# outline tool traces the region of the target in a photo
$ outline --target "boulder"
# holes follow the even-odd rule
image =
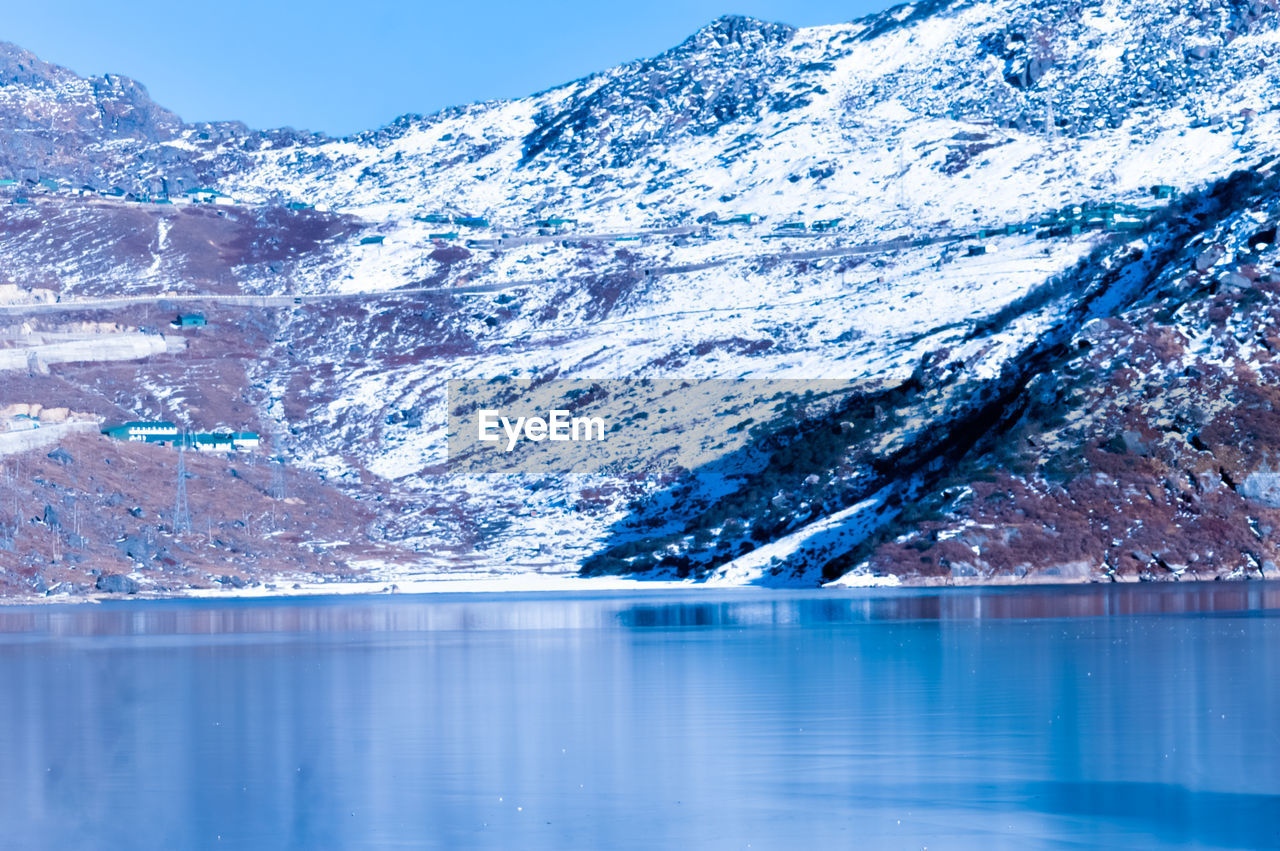
[[[68,466],[74,463],[74,458],[68,451],[61,447],[59,447],[48,453],[46,457],[64,466]]]
[[[103,574],[98,577],[95,583],[95,589],[107,593],[136,594],[140,589],[139,584],[128,576],[121,574]]]
[[[116,542],[116,547],[126,556],[135,562],[142,564],[148,564],[156,557],[155,548],[151,545],[141,536],[136,534],[127,536]]]
[[[1280,473],[1266,468],[1261,468],[1250,473],[1246,478],[1240,490],[1241,494],[1254,501],[1272,508],[1280,508]]]

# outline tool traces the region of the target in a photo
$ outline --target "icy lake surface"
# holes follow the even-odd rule
[[[813,592],[632,593],[618,596],[467,594],[390,598],[148,602],[0,609],[0,846],[25,849],[216,848],[313,849],[344,848],[870,848],[1280,847],[1280,585],[1245,583],[1154,587]]]

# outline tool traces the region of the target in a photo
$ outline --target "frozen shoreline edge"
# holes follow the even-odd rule
[[[499,575],[469,572],[452,575],[442,574],[419,575],[414,577],[302,583],[282,581],[275,587],[193,588],[169,592],[141,591],[133,594],[97,592],[81,595],[0,597],[0,607],[82,604],[94,604],[106,601],[247,600],[280,600],[313,597],[426,596],[435,594],[552,593],[603,593],[661,591],[723,592],[737,589],[762,593],[804,590],[833,592],[868,589],[977,588],[1033,587],[1043,589],[1097,585],[1203,585],[1276,581],[1251,577],[1208,577],[1144,583],[1136,579],[1109,583],[1060,577],[991,577],[976,581],[901,581],[896,577],[856,576],[821,584],[799,583],[773,585],[712,583],[690,580],[646,579],[623,576],[582,577],[575,574],[514,573]]]

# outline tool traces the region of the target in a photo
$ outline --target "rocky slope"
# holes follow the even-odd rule
[[[260,429],[316,499],[377,507],[346,530],[332,517],[275,537],[255,560],[250,580],[311,570],[306,540],[344,540],[353,549],[319,570],[336,577],[358,566],[390,579],[445,569],[633,571],[727,582],[920,581],[1233,575],[1270,569],[1266,404],[1273,192],[1270,158],[1280,151],[1276,53],[1279,17],[1275,2],[934,1],[843,24],[801,30],[739,17],[717,20],[668,52],[516,101],[473,104],[344,139],[226,125],[186,125],[122,77],[81,79],[9,45],[0,54],[0,178],[11,177],[0,213],[0,285],[14,285],[4,346],[23,346],[23,323],[48,333],[91,322],[163,332],[175,311],[200,309],[211,321],[184,353],[126,365],[65,364],[4,381],[0,402],[71,403],[105,418],[168,418],[192,428]],[[665,443],[638,450],[632,467],[558,476],[514,469],[467,471],[446,462],[446,381],[453,379],[841,379],[845,392],[775,407],[747,397],[707,466],[673,471],[659,464]],[[53,575],[38,540],[52,541],[42,508],[67,494],[36,490],[15,499],[16,548],[0,552],[10,591],[95,584]],[[138,571],[143,588],[215,583],[225,574],[226,553],[184,542],[159,513],[147,525],[182,565]],[[172,493],[174,453],[151,447],[162,467],[77,499],[135,504],[134,492]],[[1070,206],[1131,210],[1133,229],[1071,226]],[[207,184],[230,196],[228,205],[152,203]],[[192,494],[194,514],[233,527],[213,496]],[[143,524],[126,512],[118,536],[137,536]],[[759,224],[716,224],[750,212]],[[228,297],[284,296],[252,304]]]
[[[1194,221],[1174,261],[1148,271],[1127,305],[1080,328],[1051,366],[1030,380],[995,429],[915,505],[910,526],[900,524],[825,566],[832,579],[859,561],[863,570],[926,578],[1135,578],[1280,577],[1277,561],[1278,482],[1275,452],[1280,415],[1275,392],[1277,295],[1275,224],[1280,211],[1280,178],[1271,167],[1244,173],[1219,189],[1229,202],[1223,215]]]
[[[644,510],[615,532],[622,542],[587,562],[590,572],[630,569],[727,581],[970,582],[1275,577],[1275,403],[1271,376],[1276,294],[1275,241],[1280,185],[1273,159],[1182,200],[1152,227],[1139,246],[1129,243],[1111,248],[997,319],[1004,323],[1032,313],[1056,313],[1057,325],[984,378],[946,349],[932,354],[910,380],[888,392],[853,398],[834,416],[761,434],[773,448],[768,462],[729,499],[684,503],[686,516],[673,532],[657,539],[638,536]],[[915,439],[921,425],[942,432],[927,440]]]

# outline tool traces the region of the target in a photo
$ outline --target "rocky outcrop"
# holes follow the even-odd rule
[[[1280,275],[1275,248],[1254,249],[1249,237],[1257,221],[1280,220],[1280,193],[1274,173],[1237,183],[1235,211],[1197,234],[1179,260],[1164,268],[1134,303],[1077,331],[1062,358],[1028,385],[1007,418],[914,504],[909,523],[893,523],[874,542],[826,568],[829,578],[848,570],[928,580],[1065,577],[1067,573],[1094,580],[1206,578],[1229,576],[1280,577],[1280,522],[1276,447],[1280,437],[1280,342],[1272,331],[1280,315]],[[1202,263],[1196,243],[1222,245],[1213,264]]]
[[[732,49],[753,50],[784,45],[795,35],[796,29],[789,25],[764,21],[747,16],[726,15],[702,28],[678,47],[673,50],[672,54],[683,54]]]
[[[740,573],[787,538],[798,538],[863,503],[883,520],[869,526],[865,520],[839,553],[783,550],[753,582],[831,581],[851,573],[914,582],[1058,581],[1280,575],[1280,524],[1276,446],[1280,439],[1280,341],[1271,330],[1280,318],[1280,250],[1258,238],[1257,222],[1280,220],[1280,173],[1264,168],[1235,175],[1201,196],[1184,199],[1147,238],[1142,251],[1121,240],[1042,298],[1030,298],[971,336],[998,339],[1007,325],[1039,312],[1058,316],[1054,326],[987,379],[940,352],[927,358],[910,381],[881,394],[852,397],[835,411],[815,419],[796,416],[759,433],[769,461],[731,493],[700,502],[687,499],[683,481],[649,506],[676,527],[661,537],[646,537],[637,530],[660,521],[642,509],[616,532],[621,541],[587,562],[586,573],[633,572],[699,577]]]
[[[652,147],[672,142],[672,134],[712,135],[725,125],[756,117],[771,101],[777,109],[777,96],[799,65],[783,56],[779,49],[795,35],[795,28],[740,16],[726,16],[703,28],[681,45],[661,55],[582,81],[581,95],[535,116],[535,128],[523,140],[523,165],[549,153],[572,171],[624,166],[647,154]],[[715,74],[708,73],[708,63],[713,63]]]
[[[97,577],[94,588],[101,592],[113,594],[126,594],[130,595],[138,593],[141,589],[140,583],[128,576],[121,574],[102,574]]]

